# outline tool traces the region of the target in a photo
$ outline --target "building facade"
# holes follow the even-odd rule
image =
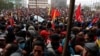
[[[21,0],[20,4],[21,2],[22,7],[28,8],[28,1],[26,0]]]
[[[42,8],[46,8],[48,5],[48,0],[29,0],[28,3],[28,8],[37,8],[35,7]]]

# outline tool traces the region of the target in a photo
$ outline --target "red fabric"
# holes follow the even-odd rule
[[[14,20],[15,19],[11,18],[9,20],[10,25],[13,26],[14,26]]]
[[[62,53],[63,49],[62,46],[59,46],[58,51],[60,53]]]
[[[46,40],[44,41],[47,41],[49,34],[49,32],[45,30],[41,30],[43,31],[40,31],[40,35]]]
[[[60,12],[56,9],[54,7],[51,11],[51,16],[52,20],[59,16],[60,16]]]
[[[92,21],[92,23],[96,23],[99,19],[100,18],[94,18]]]
[[[10,26],[14,27],[15,26],[14,22],[15,22],[13,18],[9,18],[8,22],[10,23],[6,25],[6,29]]]
[[[62,34],[60,35],[65,35],[65,37],[67,33],[68,32],[64,31],[60,33]]]
[[[82,22],[83,21],[81,17],[81,3],[76,10],[75,13],[75,18],[78,22]]]

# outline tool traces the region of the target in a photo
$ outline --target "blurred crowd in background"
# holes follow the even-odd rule
[[[20,9],[16,9],[6,10],[2,10],[0,13],[0,54],[1,54],[0,56],[61,56],[63,51],[64,43],[65,45],[65,40],[67,40],[67,36],[66,38],[68,32],[67,31],[68,24],[68,16],[69,10],[68,8],[52,8],[49,12],[49,8],[43,8],[45,9],[40,8],[34,9],[27,9],[24,8]],[[69,41],[69,46],[68,44],[69,49],[68,51],[70,55],[90,56],[100,56],[100,37],[100,13],[96,11],[84,10],[83,8],[81,11],[81,18],[84,20],[81,22],[79,22],[75,20],[75,15],[74,13],[73,20],[73,21],[71,29],[71,35]],[[52,15],[52,10],[55,9],[58,11],[55,11],[59,14],[56,16]]]

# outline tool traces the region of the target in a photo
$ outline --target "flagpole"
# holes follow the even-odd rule
[[[38,6],[37,8],[38,4],[37,6],[37,0],[36,1],[36,14],[37,18],[36,16],[38,24],[39,25],[38,14]],[[38,33],[39,31],[39,27],[38,28]]]
[[[70,56],[69,49],[68,45],[69,47],[69,42],[71,33],[72,21],[73,16],[74,12],[75,0],[70,0],[70,6],[69,10],[70,8],[68,20],[68,25],[67,32],[68,32],[66,37],[65,44],[63,50],[62,56]]]
[[[37,4],[37,0],[36,1],[36,9],[37,21],[38,19],[38,11]]]

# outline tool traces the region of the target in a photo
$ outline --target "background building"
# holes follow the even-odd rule
[[[36,8],[36,5],[37,3],[37,7],[42,8],[46,8],[48,5],[48,0],[29,0],[28,3],[28,7],[31,8]]]
[[[7,2],[12,2],[14,4],[14,8],[18,8],[25,7],[25,8],[28,7],[27,0],[3,0]]]
[[[20,1],[22,6],[23,7],[28,8],[28,5],[27,0],[22,0]]]

